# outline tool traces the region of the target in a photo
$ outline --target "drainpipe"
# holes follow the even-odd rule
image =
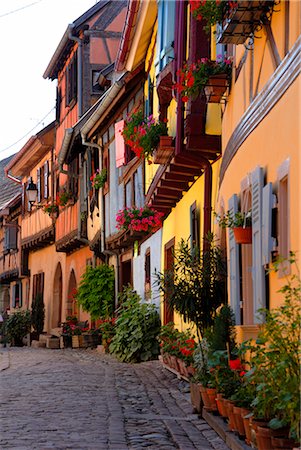
[[[102,253],[105,248],[105,242],[104,225],[105,227],[104,220],[104,205],[103,192],[103,188],[101,188],[100,191],[100,201],[101,221],[101,245]],[[82,140],[82,144],[87,147],[99,149],[99,169],[101,173],[102,167],[102,147],[98,144],[87,141],[86,140],[86,136],[82,134],[81,133]]]
[[[22,183],[22,181],[17,178],[16,178],[10,174],[9,173],[8,169],[6,167],[5,169],[5,176],[11,180],[21,185]]]
[[[195,158],[190,154],[187,154],[183,141],[184,139],[184,105],[181,98],[181,95],[177,92],[176,96],[177,104],[176,136],[176,144],[175,153],[176,155],[183,154],[184,157],[198,165],[205,169],[204,180],[204,219],[203,242],[203,251],[208,250],[208,243],[206,239],[207,233],[211,231],[211,207],[212,185],[212,168],[210,162],[204,157],[198,154]],[[176,4],[178,9],[177,14],[179,24],[176,47],[176,59],[175,64],[177,72],[183,65],[185,57],[186,45],[187,15],[187,7],[186,2],[183,1]],[[177,75],[177,82],[179,82],[179,75]]]
[[[83,113],[83,80],[82,59],[82,42],[81,38],[79,38],[73,35],[74,24],[70,24],[68,28],[69,28],[69,33],[68,35],[69,39],[74,41],[78,43],[78,53],[77,62],[78,84],[77,89],[78,107],[78,116],[81,117]]]

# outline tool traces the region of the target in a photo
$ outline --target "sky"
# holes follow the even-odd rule
[[[43,74],[69,23],[74,21],[97,2],[96,0],[0,0],[0,53],[1,57],[0,68],[0,160],[5,158],[19,151],[29,138],[55,119],[56,81],[44,80]]]

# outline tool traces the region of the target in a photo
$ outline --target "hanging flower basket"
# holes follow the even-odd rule
[[[208,81],[205,87],[204,86],[204,90],[207,100],[208,103],[220,103],[220,102],[224,96],[226,91],[229,86],[229,78],[228,76],[225,72],[224,74],[214,75],[210,76]]]
[[[235,227],[234,229],[233,227],[234,236],[237,244],[251,244],[252,242],[252,227]]]
[[[156,164],[166,164],[170,158],[174,151],[173,142],[173,137],[171,136],[160,136],[160,140],[159,145],[154,151],[153,156],[153,162]]]
[[[143,208],[125,208],[124,210],[120,210],[116,216],[117,229],[124,230],[132,232],[153,233],[161,228],[164,214],[146,206]]]

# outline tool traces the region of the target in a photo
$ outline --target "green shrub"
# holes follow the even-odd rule
[[[82,276],[80,284],[75,297],[80,305],[82,306],[83,310],[90,313],[92,320],[103,318],[107,318],[112,316],[114,308],[114,268],[104,264],[94,268],[90,266],[86,266],[86,271]]]
[[[140,297],[128,287],[127,287],[121,296],[128,298],[122,304],[119,309],[115,329],[116,333],[110,346],[110,352],[114,354],[119,360],[126,362],[139,362],[157,358],[159,351],[159,344],[158,337],[160,330],[160,319],[157,311],[155,305],[151,304],[140,303]]]
[[[5,332],[9,342],[10,342],[14,345],[22,345],[22,338],[26,336],[30,332],[31,326],[31,315],[29,310],[24,311],[19,311],[9,316],[5,324]]]

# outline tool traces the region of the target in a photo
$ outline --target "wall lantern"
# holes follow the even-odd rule
[[[37,187],[35,183],[33,183],[31,176],[28,181],[28,184],[26,189],[28,201],[32,205],[36,202],[37,198],[38,191]]]

